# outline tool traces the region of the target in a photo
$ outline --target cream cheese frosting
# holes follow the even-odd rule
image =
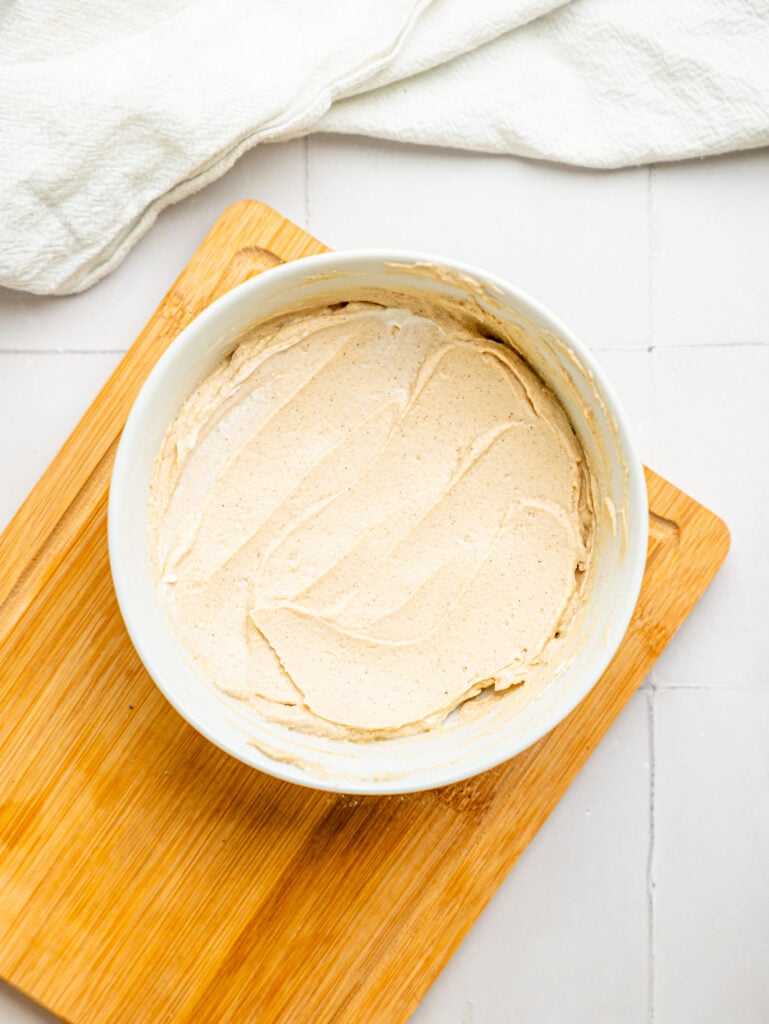
[[[450,711],[488,687],[503,691],[558,663],[559,644],[583,595],[594,535],[590,475],[583,452],[559,401],[514,350],[446,309],[354,302],[304,311],[256,328],[190,396],[169,428],[155,465],[149,504],[150,547],[160,601],[183,644],[212,685],[269,718],[315,734],[367,739],[438,727]]]

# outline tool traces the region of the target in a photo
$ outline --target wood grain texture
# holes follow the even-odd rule
[[[181,719],[151,682],[125,634],[111,583],[107,554],[106,513],[109,475],[120,430],[133,400],[156,359],[182,327],[218,295],[276,262],[324,251],[319,242],[260,203],[241,202],[224,213],[0,540],[0,975],[72,1024],[157,1024],[162,1021],[228,1024],[368,1024],[404,1022],[707,586],[728,551],[728,531],[717,517],[652,472],[647,472],[651,514],[648,564],[639,604],[620,650],[596,688],[558,728],[517,758],[471,781],[408,797],[345,797],[306,790],[267,777],[221,753]]]

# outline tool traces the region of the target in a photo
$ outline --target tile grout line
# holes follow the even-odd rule
[[[310,198],[310,140],[308,135],[305,135],[302,140],[303,146],[303,182],[304,200],[303,213],[305,230],[310,232],[311,219]]]
[[[648,351],[664,351],[684,349],[694,349],[703,350],[738,348],[764,348],[769,347],[769,339],[765,341],[739,341],[739,340],[724,342],[695,342],[655,343],[648,346]]]
[[[769,692],[769,687],[765,686],[737,686],[728,684],[710,685],[665,684],[661,685],[655,685],[654,690],[660,692],[684,692],[688,691],[700,693],[706,692],[721,693],[747,692],[760,693],[765,693]]]
[[[648,339],[649,367],[649,393],[651,420],[649,431],[649,444],[652,461],[656,460],[657,448],[659,440],[656,415],[657,399],[657,357],[654,291],[655,269],[657,250],[657,220],[655,198],[656,168],[651,164],[648,169],[647,186],[648,252],[648,305],[649,328]],[[652,692],[655,684],[652,679]]]
[[[611,346],[591,346],[590,351],[600,354],[625,353],[647,353],[652,354],[686,349],[704,351],[716,349],[769,348],[769,339],[765,342],[746,342],[673,344],[669,345],[663,344],[615,347]],[[42,348],[5,348],[0,345],[0,356],[11,355],[125,355],[128,349],[92,349],[58,348],[54,349]]]
[[[73,355],[84,355],[88,356],[97,355],[125,355],[128,349],[70,349],[66,348],[50,349],[45,349],[33,348],[29,349],[9,348],[0,348],[0,357],[8,355],[36,356],[45,355],[43,356],[60,355],[66,356]]]
[[[655,693],[677,692],[720,693],[750,692],[755,693],[769,693],[769,686],[744,686],[728,684],[709,685],[705,684],[662,684],[652,681],[652,672],[638,689],[639,692],[649,692],[653,689]]]
[[[648,1000],[650,1024],[656,1024],[656,962],[655,931],[656,927],[655,872],[656,839],[655,835],[656,793],[656,755],[655,710],[656,689],[653,669],[649,677],[651,686],[647,692],[647,716],[649,736],[649,844],[647,866],[648,932]],[[656,170],[654,165],[649,165],[647,175],[648,263],[647,270],[648,333],[647,337],[650,366],[651,435],[650,440],[651,452],[656,456],[657,436],[655,410],[657,402],[656,390],[655,312],[654,291],[657,248],[657,226],[655,204],[655,190]]]
[[[655,867],[656,845],[656,732],[654,718],[656,698],[656,687],[653,668],[649,675],[649,688],[647,692],[647,711],[649,735],[649,851],[646,866],[646,890],[648,902],[649,984],[649,1024],[656,1024],[656,948],[655,944],[656,916],[656,890]],[[657,241],[656,197],[655,193],[656,169],[653,164],[648,167],[648,176],[646,180],[646,194],[648,225],[648,290],[647,294],[649,323],[648,343],[649,361],[649,387],[651,403],[651,453],[656,457],[657,436],[655,411],[657,402],[656,385],[657,358],[656,351],[656,324],[654,295]]]
[[[647,691],[647,718],[649,734],[649,845],[647,865],[648,929],[649,967],[648,985],[649,1015],[650,1024],[655,1024],[656,1018],[656,954],[655,941],[656,919],[656,889],[655,866],[656,847],[655,838],[656,790],[656,749],[655,706],[656,688],[652,674],[650,687]]]
[[[654,299],[655,287],[655,264],[657,252],[657,221],[655,199],[656,167],[651,164],[647,169],[647,219],[648,241],[647,266],[647,307],[648,327],[647,340],[649,351],[653,349],[655,341],[655,303]]]

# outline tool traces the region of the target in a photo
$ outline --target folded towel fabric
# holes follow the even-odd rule
[[[243,151],[257,144],[320,131],[348,132],[539,158],[602,168],[705,155],[769,144],[769,2],[765,0],[414,0],[338,0],[328,5],[309,0],[19,0],[0,14],[0,285],[42,293],[82,291],[115,267],[163,209],[223,174]]]

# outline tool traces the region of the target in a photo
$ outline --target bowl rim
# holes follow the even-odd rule
[[[225,293],[200,312],[176,335],[152,367],[130,409],[120,440],[111,473],[108,506],[108,544],[111,573],[121,615],[131,640],[147,672],[166,699],[191,726],[225,752],[256,769],[283,780],[323,791],[364,795],[402,794],[436,788],[476,776],[520,754],[562,722],[597,684],[620,646],[637,603],[645,568],[648,533],[648,503],[644,471],[626,414],[605,374],[581,339],[540,301],[503,278],[467,262],[416,250],[380,247],[330,251],[289,261],[263,271]],[[427,264],[489,286],[496,300],[515,309],[517,304],[532,312],[577,358],[588,371],[617,428],[611,446],[619,454],[626,471],[627,536],[624,557],[626,582],[601,646],[582,672],[587,684],[574,688],[549,712],[532,721],[506,750],[495,743],[487,756],[420,769],[419,778],[395,777],[338,780],[269,756],[253,745],[246,751],[238,749],[190,708],[153,666],[153,655],[140,628],[127,583],[136,562],[127,546],[124,525],[129,469],[137,446],[141,446],[145,416],[157,390],[165,385],[164,375],[190,341],[201,332],[212,334],[220,318],[254,292],[256,305],[260,291],[273,292],[280,285],[327,272],[355,271],[365,260],[405,270]],[[260,318],[255,308],[254,323]]]

